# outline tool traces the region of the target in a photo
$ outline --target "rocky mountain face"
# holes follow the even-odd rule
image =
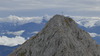
[[[39,33],[32,37],[24,43],[9,55],[10,56],[100,56],[100,46],[96,44],[96,43],[87,32],[79,28],[73,19],[71,19],[71,18],[60,15],[57,15],[53,16],[53,18],[51,18],[44,28]]]

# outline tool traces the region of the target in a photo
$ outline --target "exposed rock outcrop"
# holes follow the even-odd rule
[[[39,33],[32,37],[23,44],[8,56],[100,56],[100,50],[99,52],[100,48],[99,45],[96,44],[96,43],[87,32],[79,28],[73,19],[71,19],[71,18],[60,15],[55,15],[54,17],[50,19],[50,20],[43,29],[43,30],[39,32]]]

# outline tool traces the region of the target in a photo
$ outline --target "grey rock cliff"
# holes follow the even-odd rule
[[[39,33],[32,37],[23,44],[9,55],[10,56],[100,56],[100,46],[96,44],[96,43],[87,32],[79,28],[78,27],[74,20],[71,19],[71,18],[60,15],[55,15],[54,17],[50,19],[50,20],[43,29],[43,30],[39,32]]]

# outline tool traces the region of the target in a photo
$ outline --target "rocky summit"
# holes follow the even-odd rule
[[[74,20],[69,17],[66,17],[62,15],[56,15],[54,16],[50,19],[46,25],[39,33],[32,37],[24,43],[9,55],[10,56],[100,56],[100,46],[96,44],[96,43],[87,32],[83,30],[78,27]]]

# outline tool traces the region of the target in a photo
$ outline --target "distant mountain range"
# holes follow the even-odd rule
[[[5,50],[6,49],[9,49],[9,52],[8,53],[12,52],[13,49],[17,47],[13,47],[21,44],[22,44],[22,43],[34,35],[40,31],[42,31],[40,30],[44,27],[45,23],[53,16],[51,16],[45,15],[47,16],[35,17],[24,17],[12,16],[6,17],[8,18],[0,18],[0,44],[3,50],[3,46]],[[73,16],[69,16],[72,17],[79,25],[79,27],[89,32],[90,33],[94,33],[91,35],[95,36],[92,38],[96,40],[99,45],[100,43],[100,31],[98,31],[100,28],[99,21],[100,23],[99,17],[85,17]],[[6,53],[6,51],[0,51],[0,53]],[[12,42],[8,41],[8,40],[12,40],[10,41],[14,40],[15,42],[16,43]],[[1,54],[1,56],[7,56],[6,54],[4,55]],[[18,40],[16,39],[20,39],[20,41]],[[10,20],[7,21],[7,19],[8,19]],[[2,19],[6,19],[4,20]]]
[[[0,45],[0,56],[6,56],[18,47],[20,45],[11,47],[7,46],[4,46]]]
[[[25,42],[11,53],[7,56],[100,56],[100,46],[93,40],[89,34],[89,33],[84,30],[83,30],[77,26],[76,22],[72,19],[70,17],[66,17],[62,15],[56,15],[52,17],[47,23],[44,28],[40,31],[34,36],[30,38],[30,39]]]

